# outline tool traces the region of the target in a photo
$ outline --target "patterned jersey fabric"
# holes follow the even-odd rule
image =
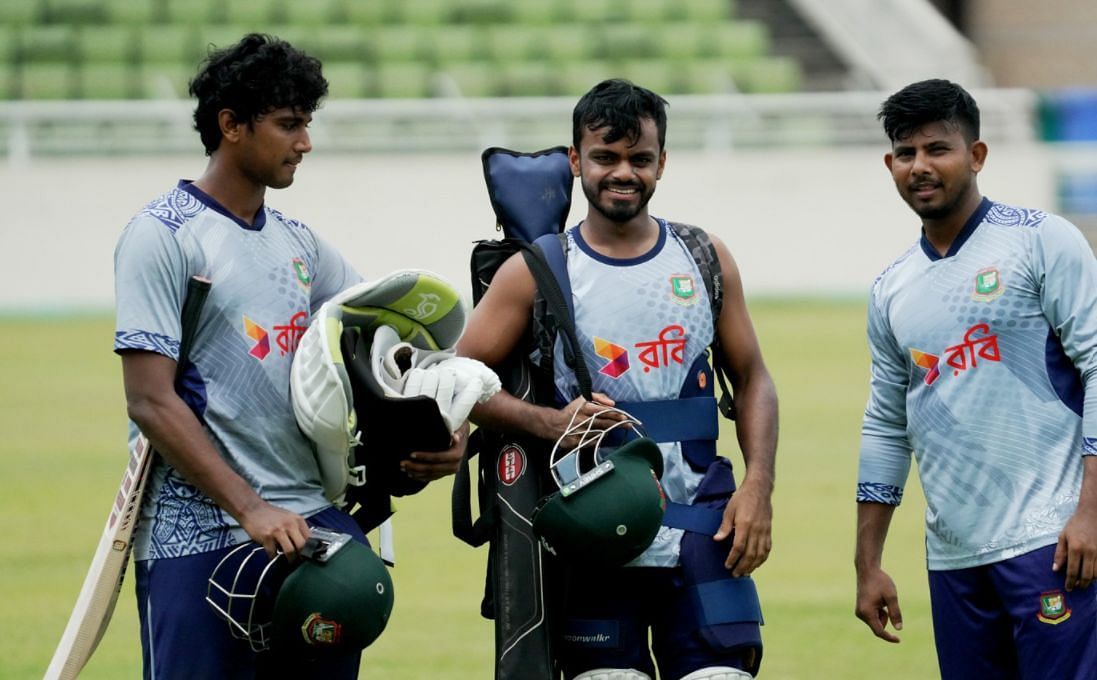
[[[677,399],[687,381],[697,379],[692,370],[713,339],[713,319],[708,297],[694,259],[666,222],[658,219],[660,230],[657,244],[648,253],[633,259],[614,259],[598,254],[584,241],[578,226],[568,231],[567,267],[572,290],[578,339],[592,376],[593,391],[604,393],[616,401],[645,401]],[[665,467],[661,481],[668,500],[688,504],[692,502],[702,475],[686,463],[679,443],[660,444]],[[663,527],[650,547],[631,564],[635,566],[676,566],[682,530]],[[557,341],[553,371],[558,392],[570,401],[580,394],[575,377],[564,361],[561,340]]]
[[[868,336],[872,358],[871,389],[863,425],[857,500],[899,504],[914,453],[927,501],[926,521],[928,566],[932,570],[965,568],[1000,561],[1053,543],[1078,503],[1084,454],[1093,454],[1097,427],[1097,263],[1087,242],[1074,226],[1056,215],[984,201],[942,258],[924,237],[880,276],[873,287],[868,314]]]
[[[188,279],[197,274],[212,280],[180,393],[205,426],[209,438],[227,462],[269,502],[305,516],[327,507],[311,445],[297,426],[289,398],[289,371],[294,352],[314,310],[337,292],[360,281],[360,277],[340,255],[305,226],[264,205],[250,226],[234,217],[221,205],[185,180],[144,208],[124,229],[115,251],[117,320],[114,351],[143,350],[178,359],[181,309]],[[177,557],[216,549],[246,538],[236,521],[160,459],[152,471],[135,542],[136,559]],[[136,426],[131,423],[131,445],[137,438]]]

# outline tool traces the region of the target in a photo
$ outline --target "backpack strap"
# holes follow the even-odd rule
[[[584,359],[575,328],[571,286],[567,271],[562,234],[545,234],[535,240],[531,246],[523,247],[522,253],[537,287],[545,301],[558,330],[564,339],[565,360],[574,371],[582,394],[587,400],[592,399],[592,378]]]
[[[722,415],[731,420],[735,420],[735,406],[727,382],[727,376],[730,372],[719,338],[719,319],[723,301],[723,289],[722,272],[717,253],[709,235],[701,228],[686,223],[668,222],[697,264],[710,301],[713,322],[712,361],[713,369],[721,389],[721,396],[719,400],[719,409]]]

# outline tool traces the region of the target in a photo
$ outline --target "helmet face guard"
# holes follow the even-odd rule
[[[593,430],[593,418],[571,425],[550,455],[550,470],[559,490],[543,499],[533,511],[533,529],[552,552],[562,558],[585,563],[609,566],[622,565],[636,558],[651,544],[661,524],[666,502],[659,480],[663,467],[662,455],[655,441],[640,435],[605,456],[601,446],[603,439],[612,428],[624,426],[639,430],[641,423],[625,413],[627,420],[604,430]],[[580,443],[572,450],[564,454],[559,443],[570,435],[580,435]]]
[[[234,548],[214,569],[209,579],[206,599],[219,617],[225,620],[233,637],[246,641],[253,652],[275,648],[313,656],[334,651],[361,650],[373,642],[386,627],[393,605],[393,586],[386,567],[376,554],[347,535],[314,527],[296,565],[290,565],[282,554],[269,558],[262,547],[250,542]]]
[[[233,637],[247,642],[252,651],[259,652],[270,649],[273,602],[289,570],[289,564],[281,553],[270,559],[262,546],[250,542],[239,545],[226,555],[214,569],[208,581],[206,601],[220,618],[225,620]]]

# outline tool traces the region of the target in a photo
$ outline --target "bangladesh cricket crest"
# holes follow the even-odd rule
[[[305,291],[310,291],[312,280],[306,263],[300,258],[294,258],[292,261],[292,265],[297,281]]]
[[[340,642],[342,634],[342,626],[334,620],[326,619],[318,612],[313,612],[301,626],[301,633],[306,643],[312,646],[334,646]]]
[[[1004,291],[999,270],[994,267],[989,267],[981,270],[975,275],[974,290],[972,296],[972,300],[983,302],[989,302],[1000,296]]]
[[[672,298],[676,303],[688,306],[695,304],[697,301],[696,291],[692,276],[686,275],[675,275],[670,277]]]
[[[1040,610],[1037,616],[1038,620],[1044,623],[1056,625],[1070,618],[1071,614],[1071,609],[1066,606],[1065,597],[1061,591],[1056,590],[1040,594]]]

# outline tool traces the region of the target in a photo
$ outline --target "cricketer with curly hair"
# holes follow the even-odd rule
[[[311,525],[339,531],[366,542],[356,522],[326,500],[312,445],[297,426],[290,399],[289,378],[293,355],[310,317],[327,299],[363,279],[351,264],[309,228],[265,205],[265,189],[288,187],[311,144],[308,126],[328,87],[318,60],[273,37],[250,33],[235,45],[209,53],[189,89],[198,102],[193,118],[210,162],[198,180],[184,180],[140,211],[124,229],[115,252],[117,323],[114,350],[121,356],[132,439],[141,431],[160,454],[150,476],[134,546],[145,678],[357,677],[361,652],[352,650],[313,659],[256,651],[241,642],[205,602],[208,580],[218,562],[237,544],[252,539],[272,555],[278,550],[293,558],[305,544]],[[181,380],[174,381],[180,334],[180,311],[188,279],[197,274],[211,279],[212,287]],[[405,470],[413,477],[427,482],[455,472],[464,449],[460,436],[449,451],[418,454]]]

